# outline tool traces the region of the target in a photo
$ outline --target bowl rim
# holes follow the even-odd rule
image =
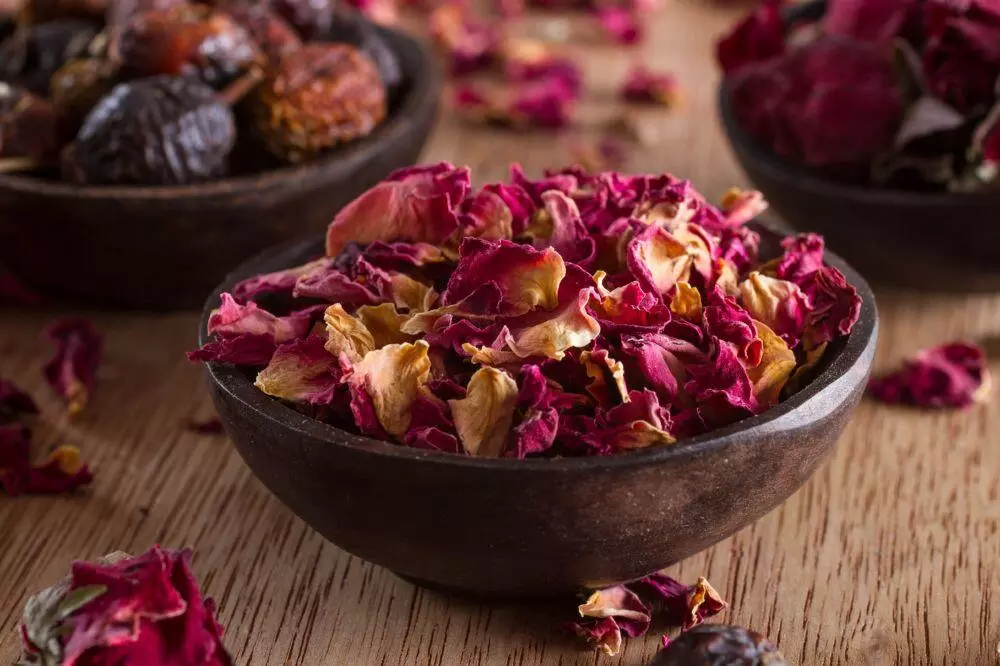
[[[923,192],[911,190],[878,188],[844,183],[819,177],[810,172],[807,167],[786,161],[769,150],[743,129],[736,120],[732,106],[730,92],[733,76],[724,76],[719,83],[717,94],[718,115],[732,148],[746,158],[753,160],[755,167],[774,180],[783,182],[796,189],[827,198],[846,198],[873,205],[892,206],[940,207],[951,208],[963,204],[996,206],[1000,201],[1000,193],[993,191],[971,192]]]
[[[878,328],[878,314],[874,294],[865,280],[839,256],[827,251],[825,263],[840,270],[862,298],[862,308],[857,322],[847,339],[836,342],[835,355],[810,383],[788,399],[766,411],[713,431],[681,440],[674,444],[631,451],[605,456],[516,459],[505,458],[489,459],[414,448],[355,434],[307,416],[257,390],[250,379],[230,364],[204,363],[209,381],[226,394],[228,399],[241,403],[245,408],[291,432],[357,453],[452,467],[505,471],[564,472],[638,466],[660,463],[681,455],[697,455],[732,444],[734,436],[764,435],[781,420],[796,421],[797,410],[841,390],[834,386],[842,378],[861,366],[860,381],[865,383],[871,366]],[[219,304],[219,295],[241,279],[260,272],[256,267],[286,257],[307,254],[312,247],[320,247],[321,235],[277,246],[246,262],[230,273],[206,300],[199,326],[198,341],[200,345],[208,341],[207,325],[210,312]],[[762,233],[782,238],[787,235],[771,225],[757,221],[751,225]]]
[[[301,180],[341,173],[348,174],[362,163],[371,159],[405,135],[411,118],[430,103],[436,105],[443,79],[439,65],[426,45],[405,31],[370,23],[397,56],[404,71],[409,74],[410,87],[394,111],[367,136],[349,143],[333,153],[303,164],[283,166],[260,173],[233,176],[203,183],[164,186],[78,185],[62,181],[51,181],[18,174],[0,174],[0,189],[16,193],[24,193],[62,199],[101,200],[140,200],[197,199],[218,196],[235,196],[258,190],[301,187]]]

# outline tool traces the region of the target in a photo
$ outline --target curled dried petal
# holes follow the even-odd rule
[[[491,367],[481,367],[470,379],[465,398],[448,401],[460,440],[466,452],[472,456],[495,458],[500,456],[512,424],[518,393],[516,382],[505,371]]]
[[[411,408],[416,399],[425,393],[431,370],[431,363],[428,353],[429,346],[425,341],[419,340],[413,343],[391,344],[370,352],[354,367],[350,382],[353,390],[362,390],[370,397],[378,422],[387,433],[401,439],[406,432],[411,419]]]

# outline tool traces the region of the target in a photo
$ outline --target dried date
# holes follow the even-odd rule
[[[117,58],[123,78],[137,78],[164,74],[185,76],[194,75],[209,85],[216,87],[224,86],[244,73],[252,66],[263,62],[263,55],[247,30],[227,15],[204,5],[179,5],[165,10],[152,10],[137,14],[123,27],[117,45]]]
[[[51,103],[27,90],[5,83],[0,83],[0,158],[7,160],[11,158],[25,158],[24,166],[34,166],[51,161],[55,156],[59,148],[58,116],[55,109]]]
[[[118,85],[94,107],[85,120],[75,140],[63,154],[63,172],[67,179],[80,184],[107,185],[180,185],[206,181],[226,175],[228,156],[236,140],[235,122],[229,108],[212,88],[194,80],[176,77],[158,76]]]
[[[252,4],[244,2],[234,2],[221,7],[238,23],[245,28],[264,54],[271,60],[276,60],[301,48],[302,42],[296,30],[282,18],[263,4]]]
[[[297,30],[304,40],[312,40],[327,32],[333,22],[336,5],[335,0],[271,0],[271,8]]]
[[[312,43],[268,67],[265,79],[250,97],[249,106],[256,132],[270,152],[285,162],[298,163],[312,158],[328,148],[369,134],[386,115],[386,95],[376,67],[368,57],[350,45]]]
[[[650,666],[786,666],[787,663],[775,645],[758,633],[741,627],[725,625],[700,625],[682,633],[654,658]]]
[[[402,70],[397,56],[372,23],[364,19],[357,12],[350,10],[337,10],[332,26],[322,37],[326,41],[349,44],[359,49],[375,63],[390,98],[390,104],[399,95],[403,80]]]
[[[98,28],[92,23],[76,20],[62,20],[30,26],[17,31],[0,45],[0,80],[23,87],[43,97],[48,94],[51,76],[68,60],[86,55],[91,42],[98,33]]]
[[[117,81],[117,68],[109,61],[98,58],[78,58],[69,61],[54,74],[50,83],[50,99],[58,110],[65,126],[71,128],[74,135],[85,117],[98,101],[111,91]]]

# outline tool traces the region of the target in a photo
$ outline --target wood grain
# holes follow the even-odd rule
[[[240,666],[356,664],[454,665],[645,664],[657,648],[658,636],[630,641],[616,659],[583,652],[552,629],[572,615],[573,607],[480,604],[421,590],[328,544],[274,499],[251,475],[224,437],[197,435],[184,429],[188,420],[212,415],[200,370],[186,363],[182,353],[194,344],[196,316],[92,315],[107,337],[107,357],[92,404],[78,421],[69,423],[39,375],[50,349],[39,333],[56,312],[0,312],[0,375],[18,382],[39,397],[44,412],[36,430],[37,452],[61,442],[78,444],[98,471],[93,488],[78,496],[0,499],[0,664],[16,657],[15,627],[26,596],[64,575],[70,561],[119,549],[139,551],[154,543],[196,547],[195,567],[209,594],[217,598],[231,651]],[[685,581],[704,573],[733,604],[722,620],[748,625],[773,637],[793,664],[975,665],[996,663],[1000,628],[1000,399],[968,412],[921,413],[863,402],[833,458],[799,493],[770,515],[713,548],[672,568]],[[651,22],[649,42],[634,53],[611,47],[588,47],[589,82],[599,99],[584,112],[596,122],[609,112],[616,82],[634,56],[676,70],[688,93],[684,107],[673,113],[651,112],[641,119],[657,138],[634,154],[630,168],[687,174],[709,196],[718,197],[729,185],[743,183],[714,120],[715,75],[708,45],[738,11],[691,1],[668,6]],[[879,294],[883,325],[878,365],[885,369],[916,348],[956,337],[978,338],[1000,354],[1000,296],[941,297],[887,292]],[[532,172],[567,161],[568,139],[504,134],[461,125],[443,117],[425,158],[470,163],[480,180],[501,177],[509,161],[521,161]]]

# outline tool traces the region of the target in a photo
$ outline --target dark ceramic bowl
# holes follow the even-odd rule
[[[841,254],[873,282],[906,287],[950,291],[1000,291],[1000,193],[932,193],[882,189],[838,183],[818,176],[804,167],[786,162],[774,155],[741,128],[733,116],[727,86],[720,86],[718,105],[721,120],[730,144],[740,164],[755,187],[763,193],[776,213],[797,230],[818,232],[825,237],[829,247]]]
[[[874,297],[864,280],[839,258],[829,258],[857,288],[864,302],[858,324],[849,336],[830,347],[814,380],[778,407],[717,431],[672,445],[606,457],[525,460],[481,459],[409,448],[348,433],[301,414],[253,388],[252,377],[231,366],[208,364],[207,373],[215,407],[238,450],[257,477],[299,516],[340,548],[422,585],[474,594],[519,597],[553,596],[640,577],[700,551],[768,513],[802,485],[831,451],[862,395],[874,356],[878,325]],[[322,238],[278,248],[240,267],[208,300],[202,322],[201,343],[207,341],[207,316],[219,301],[218,295],[246,276],[297,265],[322,253]],[[766,237],[774,248],[778,235],[767,230]]]
[[[380,33],[397,55],[404,74],[403,93],[387,119],[371,134],[309,164],[197,185],[177,187],[82,187],[23,176],[0,175],[0,264],[32,288],[52,298],[80,304],[161,310],[200,307],[206,293],[239,263],[273,245],[322,231],[337,210],[394,170],[416,162],[436,119],[441,83],[440,72],[426,47],[402,32],[380,28]]]

